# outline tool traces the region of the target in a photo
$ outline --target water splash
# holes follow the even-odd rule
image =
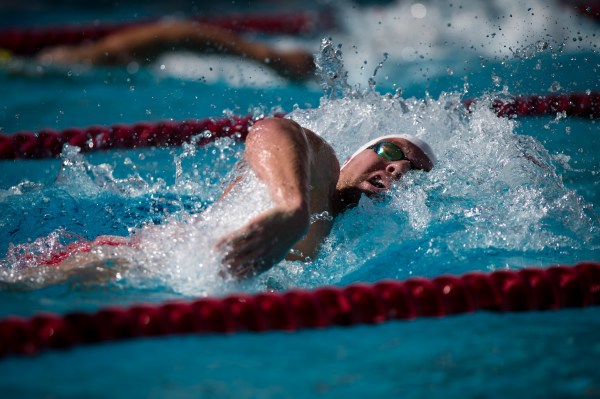
[[[370,77],[368,81],[368,85],[371,91],[375,91],[376,86],[376,82],[375,78],[379,70],[383,67],[389,56],[389,53],[386,52],[383,54],[384,58],[381,62],[380,61],[374,71],[372,76]]]
[[[130,225],[129,233],[136,237],[138,247],[96,247],[75,259],[79,264],[67,270],[39,266],[67,249],[69,242],[93,239],[96,235],[112,233],[100,230],[98,225],[90,226],[96,232],[86,238],[61,228],[30,243],[10,244],[0,269],[0,285],[14,289],[21,288],[28,289],[40,287],[55,281],[73,280],[73,271],[88,272],[101,268],[102,276],[88,273],[88,277],[100,285],[113,284],[118,279],[125,286],[142,288],[159,287],[181,293],[192,292],[186,284],[194,285],[196,293],[210,291],[215,284],[202,283],[202,278],[195,279],[195,283],[189,283],[190,277],[176,278],[177,270],[192,270],[183,266],[203,263],[211,250],[210,244],[222,231],[211,225],[206,218],[218,211],[205,211],[201,222],[196,216],[219,196],[228,180],[231,167],[240,157],[242,147],[230,138],[219,139],[199,150],[196,142],[205,136],[201,135],[179,149],[150,151],[165,154],[159,159],[164,166],[143,177],[139,172],[146,167],[127,156],[121,164],[94,164],[83,155],[78,147],[66,146],[61,155],[61,168],[53,185],[46,188],[39,201],[41,186],[23,183],[7,191],[4,200],[8,201],[19,194],[21,202],[32,201],[36,207],[47,196],[54,199],[50,208],[60,209],[62,200],[69,202],[61,220],[69,218],[68,214],[87,216],[88,211],[80,212],[79,207],[92,206],[95,223],[122,223],[120,219],[138,219],[138,225]],[[234,207],[232,215],[222,211],[220,215],[221,224],[234,221],[242,215],[248,218],[250,206],[246,206],[246,212]],[[109,268],[120,273],[105,273],[106,269],[102,263],[111,263]],[[203,254],[197,259],[192,256],[182,256],[186,252]],[[146,154],[139,159],[152,162],[152,154]],[[89,220],[83,220],[77,223],[85,225]],[[214,278],[215,273],[204,273]],[[251,198],[246,191],[244,199]],[[172,168],[168,164],[168,159],[172,160]],[[257,200],[257,204],[269,203]]]
[[[356,98],[364,96],[376,90],[376,75],[383,67],[389,56],[387,52],[383,52],[383,60],[378,63],[374,70],[372,75],[368,79],[368,86],[364,91],[359,83],[350,86],[348,81],[349,77],[344,63],[341,43],[335,46],[331,38],[324,38],[321,42],[320,52],[315,55],[316,74],[319,79],[324,95],[323,99],[333,100],[343,98]]]
[[[131,261],[137,263],[144,271],[145,277],[137,282],[142,285],[146,284],[149,276],[177,292],[190,295],[206,295],[226,292],[239,288],[237,282],[223,273],[221,261],[223,254],[213,249],[216,241],[227,234],[241,227],[255,216],[273,206],[265,186],[249,171],[243,171],[246,177],[232,187],[228,195],[199,214],[191,215],[180,215],[176,218],[171,218],[160,225],[147,226],[137,231],[136,236],[140,243],[139,250]],[[128,277],[132,283],[137,276],[133,275]]]
[[[330,99],[341,98],[351,95],[352,89],[347,81],[348,77],[348,73],[345,68],[341,48],[341,44],[334,45],[331,38],[324,38],[321,42],[320,52],[316,54],[315,59],[316,73],[319,78],[324,95]]]
[[[29,267],[34,267],[41,262],[49,260],[51,254],[59,252],[65,249],[65,239],[73,239],[64,229],[58,229],[47,236],[38,238],[31,243],[21,244],[18,245],[10,244],[5,258],[0,261],[0,269],[23,269]]]
[[[531,59],[548,50],[552,48],[549,43],[545,41],[537,41],[537,42],[514,50],[511,48],[508,50],[512,51],[515,58],[526,59]]]
[[[146,180],[134,170],[126,178],[116,178],[114,175],[114,166],[105,163],[99,164],[93,164],[88,161],[81,152],[80,148],[66,144],[63,149],[60,155],[61,159],[61,169],[55,181],[55,184],[70,192],[76,192],[82,196],[96,196],[102,193],[107,192],[117,193],[127,196],[140,196],[159,191],[164,187],[164,181],[159,180],[154,184]],[[132,166],[132,162],[129,160],[124,162]]]

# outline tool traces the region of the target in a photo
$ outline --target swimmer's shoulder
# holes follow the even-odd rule
[[[340,169],[340,165],[333,147],[319,135],[307,128],[303,128],[308,142],[312,150],[311,169],[313,178],[317,180],[322,188],[325,196],[330,197],[335,189],[339,177]]]
[[[334,169],[339,169],[339,162],[332,146],[318,134],[307,128],[303,127],[306,137],[317,157],[322,158],[328,161]]]

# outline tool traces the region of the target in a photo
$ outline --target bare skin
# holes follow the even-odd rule
[[[336,215],[335,187],[339,174],[339,164],[332,148],[320,137],[308,129],[304,129],[294,122],[286,119],[274,118],[258,122],[253,128],[246,141],[245,159],[256,174],[266,185],[275,204],[274,208],[252,220],[244,227],[221,239],[217,244],[217,248],[226,249],[227,253],[223,261],[234,276],[244,276],[263,271],[285,258],[292,260],[305,259],[316,256],[318,245],[331,230],[332,220],[323,220],[310,224],[310,214],[327,212],[332,215]],[[295,254],[288,252],[293,247]]]
[[[278,50],[261,43],[250,41],[230,31],[218,27],[186,21],[164,21],[131,27],[116,32],[98,41],[87,44],[72,46],[60,46],[44,50],[37,56],[40,61],[47,64],[77,64],[104,65],[127,64],[133,61],[144,63],[153,62],[160,53],[178,50],[187,50],[201,53],[214,52],[249,58],[266,65],[284,77],[294,80],[303,80],[312,76],[314,69],[311,53],[301,50]]]

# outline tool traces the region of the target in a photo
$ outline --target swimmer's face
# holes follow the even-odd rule
[[[341,188],[355,188],[367,195],[374,195],[387,191],[395,181],[400,180],[409,170],[418,169],[428,171],[433,167],[432,163],[422,150],[409,141],[399,138],[384,139],[359,153],[346,164],[345,164],[340,173]]]

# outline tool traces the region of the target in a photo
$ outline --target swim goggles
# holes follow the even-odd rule
[[[421,169],[416,167],[411,160],[407,158],[403,150],[397,145],[391,142],[387,141],[383,141],[367,147],[367,149],[371,149],[379,156],[386,161],[395,161],[408,160],[410,164],[412,169]]]

